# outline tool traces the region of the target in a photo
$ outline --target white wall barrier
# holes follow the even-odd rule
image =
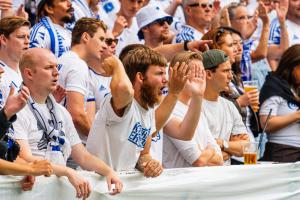
[[[108,193],[105,179],[94,173],[82,171],[80,174],[89,180],[93,191],[89,199],[106,200],[106,199],[129,200],[187,200],[191,199],[216,200],[242,200],[246,199],[253,200],[273,200],[277,199],[288,200],[300,200],[300,163],[291,163],[287,164],[277,164],[238,166],[210,167],[177,169],[165,170],[161,176],[157,178],[145,178],[138,172],[122,172],[120,176],[124,184],[124,190],[121,195],[111,196]],[[75,194],[75,190],[65,177],[57,178],[56,176],[46,177],[37,177],[35,186],[32,191],[26,192],[22,192],[19,185],[20,177],[6,176],[0,176],[0,200],[13,200],[17,199],[24,200],[33,200],[37,199],[42,200],[69,200],[76,199]]]

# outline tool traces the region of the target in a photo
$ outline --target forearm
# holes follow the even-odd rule
[[[213,155],[214,157],[215,151],[211,149],[206,149],[202,151],[201,154],[197,160],[193,163],[192,162],[192,166],[196,167],[207,166],[209,164],[209,160],[212,159]]]
[[[158,131],[164,126],[172,112],[175,106],[178,99],[178,95],[176,95],[171,93],[167,93],[169,94],[164,98],[162,102],[155,111],[156,130],[157,131]]]
[[[258,61],[267,57],[268,49],[269,30],[269,23],[265,23],[264,25],[263,23],[263,28],[261,34],[260,40],[258,46],[254,52],[253,51],[251,58],[252,56],[252,61],[254,62]]]
[[[83,111],[82,113],[78,113],[77,111],[77,113],[72,115],[72,113],[71,113],[74,125],[77,131],[84,135],[88,136],[91,126],[91,123],[88,117],[87,113],[86,113]]]
[[[215,166],[222,165],[224,164],[222,156],[216,153],[215,153],[213,157],[208,161],[208,165],[211,166]]]
[[[231,155],[237,156],[239,157],[243,156],[243,147],[246,142],[250,142],[247,140],[241,140],[237,141],[229,141],[229,148],[223,150],[226,152],[230,154]]]
[[[119,67],[114,71],[110,85],[111,92],[113,99],[114,107],[115,105],[116,109],[121,109],[128,105],[132,100],[133,98],[133,94],[134,94],[132,85],[123,67]]]
[[[176,0],[173,0],[170,4],[165,10],[166,13],[172,16],[174,16],[175,13],[177,8],[180,4],[178,4]]]
[[[5,160],[0,159],[0,174],[3,175],[18,175],[31,175],[33,169],[29,166],[31,165],[26,164],[22,164],[14,162],[9,162]]]
[[[176,53],[177,53],[184,50],[184,48],[183,43],[179,43],[175,44],[168,44],[159,46],[153,49],[163,55],[168,61],[170,61]]]
[[[93,171],[101,175],[105,176],[111,172],[113,170],[110,167],[101,160],[94,156],[88,153],[84,156],[83,157],[78,163],[84,170]]]
[[[289,115],[281,116],[272,116],[270,119],[266,128],[266,132],[271,133],[279,130],[286,127],[291,124],[299,121],[300,119],[299,114],[300,113],[296,112]],[[263,118],[265,118],[264,123],[261,124],[264,125],[266,120],[266,116]]]

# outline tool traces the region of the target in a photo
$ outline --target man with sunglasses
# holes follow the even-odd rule
[[[180,33],[176,35],[175,39],[172,41],[175,43],[179,43],[188,40],[188,41],[195,40],[200,40],[205,32],[209,29],[211,21],[212,21],[213,9],[213,4],[211,4],[209,0],[183,0],[183,4],[184,12],[186,20],[186,24],[182,25],[182,29]]]
[[[71,50],[60,57],[58,61],[59,65],[59,83],[67,90],[66,98],[61,102],[71,114],[73,122],[82,141],[85,144],[91,125],[86,113],[86,100],[88,99],[89,77],[88,67],[90,60],[96,60],[100,61],[102,54],[107,47],[105,40],[106,25],[102,21],[92,18],[82,18],[77,21],[72,32],[72,37]]]

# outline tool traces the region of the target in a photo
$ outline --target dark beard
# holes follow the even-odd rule
[[[158,95],[155,91],[154,87],[147,83],[149,82],[145,81],[144,82],[141,87],[141,99],[148,107],[153,108],[155,104],[159,103],[159,99]]]
[[[66,16],[61,19],[62,22],[67,23],[71,23],[75,22],[75,18],[74,14],[70,17]]]

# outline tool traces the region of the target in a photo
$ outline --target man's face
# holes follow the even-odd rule
[[[230,61],[229,60],[221,64],[217,67],[215,72],[210,71],[211,76],[210,78],[210,82],[212,83],[207,83],[213,85],[215,91],[221,92],[229,89],[229,84],[233,77],[232,74]]]
[[[289,0],[288,16],[289,15],[295,17],[299,19],[300,19],[300,0]]]
[[[242,35],[243,36],[247,35],[249,27],[250,21],[250,16],[248,14],[247,8],[244,6],[237,6],[239,7],[235,8],[234,14],[234,18],[230,20],[232,28],[233,28],[239,31]]]
[[[107,30],[106,35],[105,44],[106,42],[107,47],[104,51],[103,53],[103,57],[104,59],[113,55],[115,55],[116,51],[116,49],[117,41],[118,41],[114,36],[110,30]]]
[[[31,82],[37,90],[38,91],[47,95],[55,90],[57,86],[58,78],[57,60],[55,56],[50,52],[47,51],[47,52],[42,55],[41,56],[39,60],[35,62],[35,68],[31,69],[32,73],[32,80]]]
[[[121,6],[120,4],[120,9],[122,13],[125,17],[132,18],[132,17],[136,16],[136,14],[140,9],[141,8],[143,7],[144,0],[120,0]]]
[[[166,67],[164,66],[150,65],[143,78],[143,83],[141,87],[141,97],[144,103],[145,102],[149,107],[153,107],[156,104],[160,103],[162,99],[163,91],[163,89],[167,87],[167,82],[166,71]]]
[[[53,11],[53,17],[57,19],[59,21],[65,23],[70,23],[74,21],[75,20],[74,15],[74,10],[72,6],[72,4],[70,0],[54,0],[53,3],[53,7],[51,7]]]
[[[209,25],[212,19],[213,4],[211,4],[209,0],[194,0],[196,1],[191,1],[187,6],[188,13],[187,14],[188,18],[196,23],[200,24],[204,24]]]
[[[97,31],[92,38],[91,36],[89,40],[87,43],[86,50],[88,53],[88,57],[91,57],[89,58],[100,60],[103,54],[107,49],[107,46],[105,42],[106,36],[106,35],[103,29],[99,27]]]
[[[10,58],[15,60],[18,61],[22,55],[29,47],[29,38],[30,34],[29,27],[27,26],[22,26],[11,33],[7,38],[3,35],[0,38],[1,47],[3,44],[3,48],[4,46],[6,52],[10,55]]]
[[[167,21],[162,19],[163,20],[158,20],[152,23],[145,28],[148,30],[149,34],[148,34],[151,38],[151,40],[154,40],[158,42],[161,42],[167,39],[168,39],[169,35],[170,35],[169,26],[170,26]]]

